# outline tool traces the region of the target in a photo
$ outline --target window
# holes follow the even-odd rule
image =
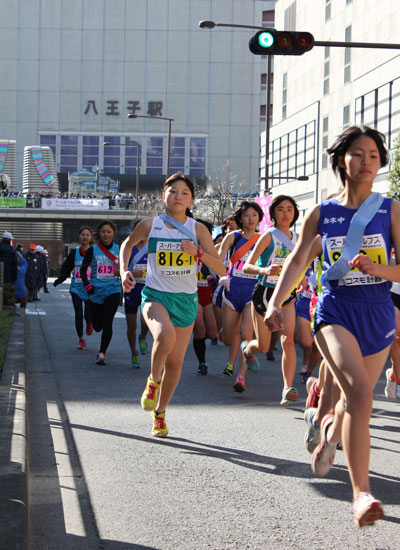
[[[78,157],[78,136],[61,135],[61,143],[60,166],[60,172],[72,172],[77,171]]]
[[[327,116],[323,118],[322,129],[322,149],[321,168],[325,170],[328,166],[328,156],[326,152],[326,150],[328,147],[328,139],[329,121],[329,117]]]
[[[351,48],[345,48],[344,57],[345,55],[344,62],[344,83],[349,83],[351,79],[350,64],[351,66]],[[350,43],[351,39],[351,26],[348,26],[345,30],[345,41]]]
[[[120,136],[104,136],[104,141],[113,144],[109,146],[104,146],[104,174],[120,174]]]
[[[54,157],[55,160],[56,158],[56,135],[41,135],[40,138],[40,142],[41,146],[49,146],[51,149],[53,153]]]
[[[176,137],[171,139],[170,164],[170,173],[182,172],[183,174],[185,167],[185,137]]]
[[[93,167],[99,165],[99,136],[82,136],[82,168],[87,170],[92,171]]]
[[[141,165],[141,145],[140,141],[134,139],[129,137],[125,138],[125,145],[124,149],[125,157],[125,174],[136,174],[137,168],[138,150],[139,152],[139,168]]]
[[[195,138],[190,138],[190,147],[189,170],[189,174],[195,176],[201,176],[205,174],[206,166],[206,138],[197,137]]]
[[[330,47],[325,47],[324,56],[324,71],[323,90],[323,94],[324,96],[328,94],[329,94],[330,84]]]
[[[331,0],[326,0],[325,11],[325,22],[329,21],[331,18]]]
[[[150,137],[146,139],[147,150],[146,150],[147,174],[163,174],[163,137]]]
[[[286,119],[287,117],[287,73],[283,73],[282,84],[282,120]]]

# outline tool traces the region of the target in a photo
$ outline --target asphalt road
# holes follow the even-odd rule
[[[151,436],[151,415],[140,408],[140,398],[149,371],[150,355],[142,356],[143,369],[131,370],[123,309],[119,308],[114,324],[114,336],[106,356],[108,365],[101,367],[94,364],[100,338],[97,333],[87,338],[88,350],[78,352],[73,313],[67,283],[41,295],[42,301],[27,305],[28,330],[27,361],[30,527],[31,550],[151,549],[164,550],[260,550],[398,550],[400,546],[400,402],[386,400],[383,395],[384,373],[376,389],[371,434],[372,438],[371,479],[374,493],[385,504],[385,519],[373,527],[360,530],[353,524],[350,485],[342,451],[337,453],[334,466],[326,479],[314,479],[310,467],[310,456],[303,443],[305,427],[303,415],[306,392],[299,375],[295,380],[302,399],[294,406],[285,409],[279,405],[281,389],[280,352],[276,353],[277,361],[269,362],[260,356],[261,373],[248,373],[246,393],[238,394],[232,390],[233,379],[222,375],[228,354],[222,343],[215,347],[207,343],[209,376],[198,376],[196,359],[190,343],[180,384],[167,411],[168,439],[161,440]]]

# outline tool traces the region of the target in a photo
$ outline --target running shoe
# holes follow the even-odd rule
[[[372,495],[366,492],[361,492],[358,497],[353,503],[353,510],[355,523],[360,527],[372,525],[378,520],[383,519],[384,511],[381,502],[373,497]]]
[[[134,354],[132,355],[131,364],[132,368],[136,369],[140,369],[141,367],[140,363],[139,356],[138,354]]]
[[[255,355],[253,355],[249,356],[244,353],[244,350],[248,344],[248,342],[247,341],[243,341],[240,346],[242,352],[243,358],[248,369],[254,372],[258,372],[260,369],[259,363]]]
[[[146,339],[145,338],[141,339],[139,336],[139,342],[140,354],[142,355],[146,355],[148,352],[148,344]]]
[[[299,396],[298,391],[294,387],[290,387],[284,388],[284,389],[282,393],[282,399],[280,403],[281,405],[286,406],[293,404],[294,402],[298,400]]]
[[[238,376],[237,377],[233,386],[234,391],[239,393],[243,393],[245,390],[245,381],[244,377]]]
[[[329,444],[327,437],[328,431],[333,422],[333,414],[328,414],[324,416],[321,426],[322,437],[320,442],[313,452],[311,466],[313,473],[318,477],[323,477],[329,473],[334,460],[336,449],[336,445]]]
[[[275,359],[274,355],[272,351],[268,351],[266,354],[266,359],[269,361],[275,361]]]
[[[307,381],[306,386],[307,392],[308,390],[308,396],[306,402],[306,409],[311,408],[317,408],[318,406],[319,399],[320,395],[320,390],[317,385],[317,379],[314,377],[310,377]]]
[[[144,410],[149,411],[154,411],[156,407],[157,403],[158,392],[159,390],[160,384],[156,382],[149,376],[147,380],[146,386],[141,398],[141,405]]]
[[[304,439],[307,450],[312,454],[314,450],[320,442],[321,433],[320,431],[320,427],[313,424],[315,414],[318,409],[310,408],[305,410],[304,417],[305,421],[307,425],[307,428]]]
[[[86,343],[84,339],[82,337],[79,341],[79,343],[77,347],[78,350],[84,350],[86,347]]]
[[[208,373],[208,365],[205,363],[200,363],[198,366],[198,374],[201,375],[207,375]]]
[[[93,323],[91,322],[87,322],[86,327],[86,333],[87,335],[91,335],[93,332]]]
[[[234,370],[234,366],[228,361],[224,370],[223,373],[224,374],[228,376],[233,376]]]
[[[392,371],[391,367],[390,368],[386,370],[386,385],[384,391],[386,398],[391,399],[395,399],[396,397],[396,381],[391,379]]]
[[[158,413],[154,410],[152,411],[153,421],[153,425],[152,434],[156,437],[163,437],[163,438],[167,437],[168,433],[168,431],[165,419],[166,413]]]
[[[400,383],[396,383],[396,393],[395,395],[396,399],[400,400]]]
[[[106,365],[105,358],[105,354],[102,352],[101,352],[97,355],[96,360],[96,364],[99,365]]]

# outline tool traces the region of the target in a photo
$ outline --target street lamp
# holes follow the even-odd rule
[[[270,129],[270,117],[269,110],[271,101],[272,71],[272,55],[267,55],[267,72],[266,95],[266,115],[265,132],[266,136],[265,145],[265,158],[264,169],[265,177],[260,179],[264,179],[266,184],[268,185],[269,175],[269,151]],[[245,25],[237,24],[219,23],[212,21],[204,20],[199,22],[199,28],[210,30],[216,27],[226,27],[259,30],[265,30],[265,27],[259,26]],[[268,186],[264,191],[265,195],[268,191]]]
[[[171,141],[171,137],[172,123],[175,119],[171,118],[159,116],[143,115],[137,115],[132,113],[128,113],[128,118],[142,118],[164,120],[168,121],[169,126],[168,127],[168,145],[167,150],[168,148],[167,155],[167,177],[169,177],[170,173],[170,159]]]
[[[141,145],[139,144],[117,144],[110,142],[104,142],[103,145],[104,147],[109,146],[135,147],[136,149],[137,156],[136,165],[136,210],[138,210],[139,200],[139,187],[140,165],[140,157]]]

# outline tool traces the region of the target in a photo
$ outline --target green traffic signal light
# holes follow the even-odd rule
[[[269,49],[274,43],[274,37],[272,33],[262,31],[264,32],[259,33],[258,38],[258,42],[261,48]]]
[[[268,31],[259,31],[249,40],[249,48],[252,53],[258,55],[300,55],[312,49],[314,42],[314,36],[308,32],[286,31],[278,31],[274,29],[268,29]]]

